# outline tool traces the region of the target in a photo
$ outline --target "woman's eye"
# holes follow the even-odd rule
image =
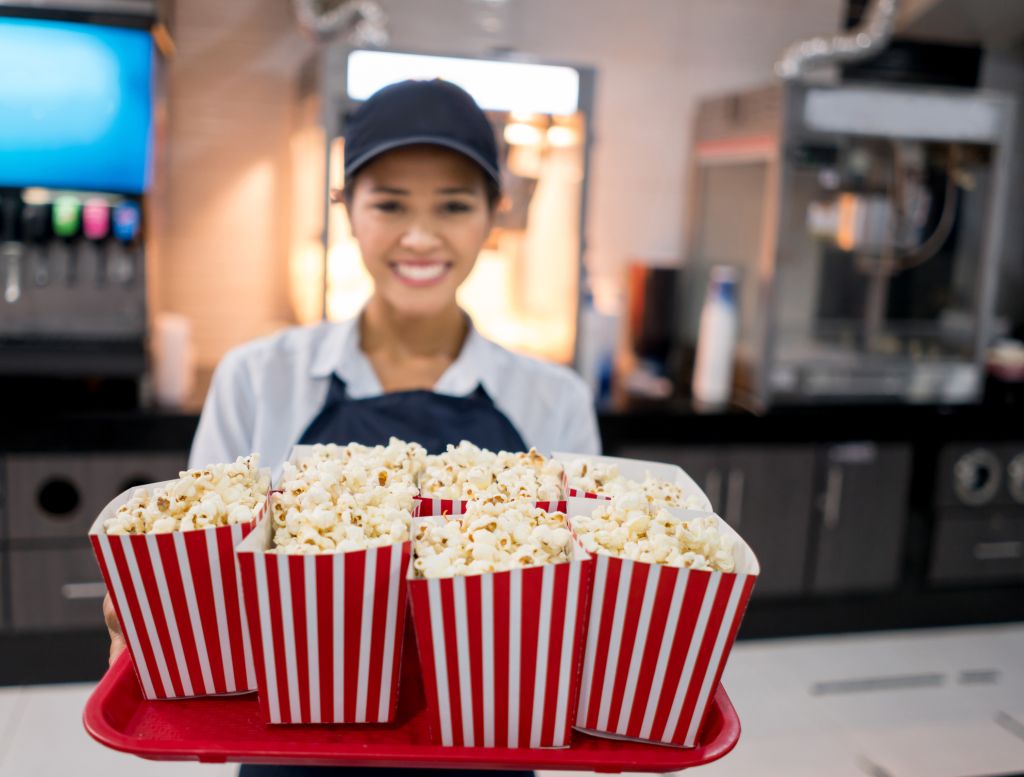
[[[383,201],[374,204],[373,208],[381,212],[388,213],[396,213],[401,211],[401,204],[396,201]]]
[[[446,213],[465,213],[473,210],[472,206],[464,202],[458,201],[450,201],[442,204],[442,211]]]

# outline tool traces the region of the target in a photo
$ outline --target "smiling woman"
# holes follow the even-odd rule
[[[350,119],[345,136],[345,189],[331,193],[338,207],[346,208],[351,229],[375,289],[360,314],[347,321],[292,328],[232,350],[217,367],[190,456],[193,463],[224,461],[257,451],[276,471],[293,444],[321,442],[381,444],[393,436],[420,443],[432,453],[465,439],[494,450],[559,449],[593,453],[599,450],[595,413],[585,383],[568,368],[510,352],[482,336],[456,301],[456,291],[469,275],[491,231],[501,191],[497,147],[491,124],[469,94],[448,81],[400,81],[370,96]]]

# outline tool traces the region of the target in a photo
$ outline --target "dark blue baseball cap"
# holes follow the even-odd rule
[[[423,144],[444,147],[460,153],[478,164],[494,183],[500,185],[497,145],[491,124],[471,96],[455,84],[440,79],[430,80],[407,80],[384,87],[369,97],[353,114],[345,131],[344,167],[345,176],[350,179],[359,169],[381,154],[397,148]]]

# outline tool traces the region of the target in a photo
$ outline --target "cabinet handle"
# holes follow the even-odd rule
[[[831,466],[828,472],[824,504],[823,525],[827,530],[834,530],[839,526],[843,479],[843,470],[837,466]]]
[[[729,472],[727,483],[727,508],[729,512],[729,522],[733,527],[738,529],[742,523],[743,501],[743,496],[745,480],[745,474],[742,469],[732,468]]]
[[[106,588],[104,582],[84,582],[82,583],[66,583],[61,586],[61,594],[63,598],[70,600],[97,599],[102,599],[106,593]]]
[[[711,468],[707,474],[705,484],[705,491],[711,505],[713,511],[721,515],[725,511],[721,501],[722,493],[722,481],[721,472],[716,468]]]

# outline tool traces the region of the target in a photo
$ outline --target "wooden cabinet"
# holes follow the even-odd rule
[[[817,511],[818,517],[817,541],[813,564],[811,589],[816,593],[847,593],[884,590],[895,587],[899,580],[907,515],[911,457],[909,445],[900,444],[886,445],[865,442],[837,444],[825,447],[819,454]]]

